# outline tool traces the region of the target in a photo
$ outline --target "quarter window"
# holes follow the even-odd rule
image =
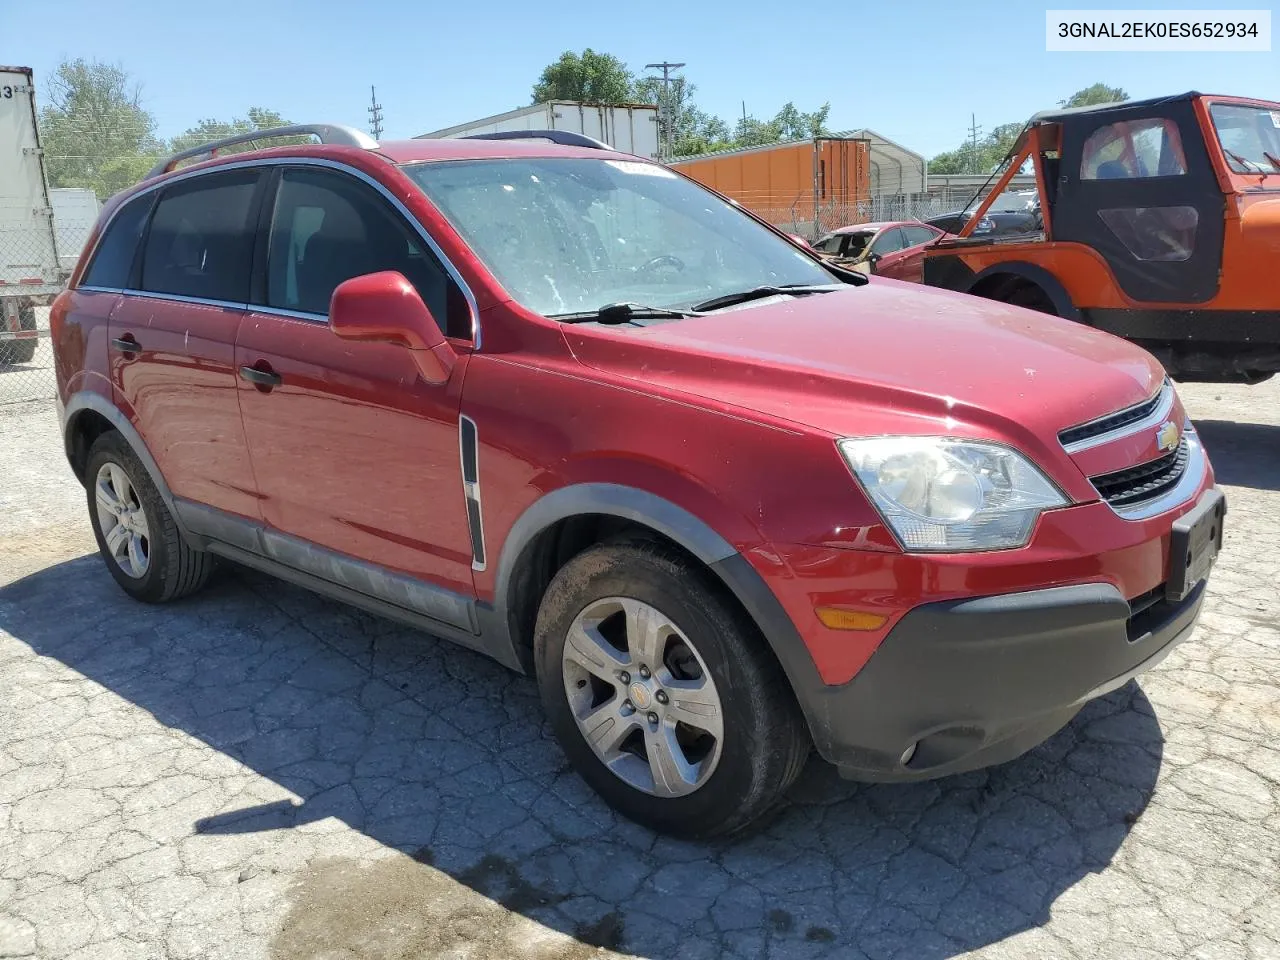
[[[143,226],[154,198],[154,194],[149,193],[129,201],[112,218],[106,229],[83,279],[84,285],[115,289],[122,289],[131,286],[133,265]]]
[[[905,234],[907,246],[914,246],[920,244],[926,243],[934,239],[938,235],[932,230],[923,226],[908,226],[903,229]]]
[[[254,233],[250,218],[259,173],[254,169],[196,176],[167,189],[160,198],[148,232],[143,259],[141,285],[145,291],[206,299],[242,303],[248,300]]]
[[[872,244],[871,253],[883,256],[903,249],[905,243],[902,228],[894,227],[882,232]]]
[[[1181,175],[1186,173],[1186,162],[1176,123],[1171,119],[1151,118],[1135,121],[1117,122],[1098,129],[1086,140],[1083,150],[1080,176],[1083,180],[1134,179]]]
[[[394,209],[362,183],[349,176],[325,169],[291,168],[284,171],[277,193],[269,246],[267,302],[272,307],[327,316],[333,289],[352,277],[383,271],[397,271],[412,283],[448,337],[471,338],[470,313],[462,292],[427,246]]]

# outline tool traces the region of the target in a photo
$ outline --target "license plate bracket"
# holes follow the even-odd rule
[[[1185,599],[1208,574],[1221,548],[1223,540],[1223,521],[1226,511],[1226,499],[1220,491],[1213,489],[1205,492],[1192,510],[1177,520],[1172,527],[1169,560],[1169,574],[1166,585],[1166,598],[1172,602],[1179,602]]]

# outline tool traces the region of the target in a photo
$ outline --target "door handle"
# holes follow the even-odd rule
[[[123,353],[132,355],[140,352],[142,348],[138,342],[130,335],[123,337],[111,339],[110,344],[113,349]]]
[[[249,366],[241,366],[238,371],[241,378],[258,386],[269,389],[282,383],[282,376],[269,368],[265,370]]]

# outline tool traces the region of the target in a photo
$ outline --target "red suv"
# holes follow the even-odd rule
[[[839,271],[725,199],[671,170],[565,133],[378,144],[345,127],[300,127],[323,142],[221,156],[177,170],[173,159],[109,205],[52,317],[66,455],[87,490],[90,521],[110,573],[130,596],[153,603],[191,594],[223,557],[449,638],[536,676],[552,727],[582,777],[623,814],[667,832],[698,837],[737,829],[772,807],[814,748],[850,778],[914,781],[1010,760],[1059,730],[1084,704],[1151,666],[1191,632],[1221,538],[1225,505],[1197,436],[1159,363],[1134,345],[1070,322],[982,299]]]

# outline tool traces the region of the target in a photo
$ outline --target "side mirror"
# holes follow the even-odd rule
[[[865,261],[868,265],[869,273],[876,274],[877,265],[881,258],[881,254],[877,253],[869,253],[865,259]]]
[[[412,284],[398,271],[385,271],[352,278],[336,286],[330,301],[329,326],[338,337],[352,341],[387,342],[410,350],[420,373],[428,383],[439,385],[447,382],[457,358],[438,324]]]

